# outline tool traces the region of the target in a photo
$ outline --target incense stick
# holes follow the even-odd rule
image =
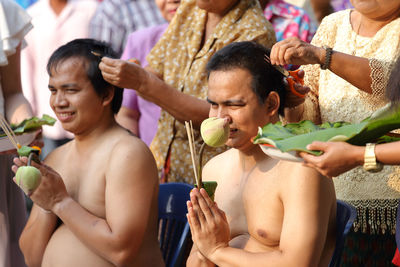
[[[193,168],[194,173],[196,182],[199,189],[201,188],[201,181],[199,181],[197,173],[198,169],[197,168],[196,161],[195,157],[194,150],[193,134],[192,129],[187,121],[185,121],[185,126],[187,133],[189,144]]]
[[[1,113],[0,115],[0,125],[3,130],[9,139],[12,144],[13,144],[18,151],[19,148],[17,140],[16,142],[16,137],[13,131]]]

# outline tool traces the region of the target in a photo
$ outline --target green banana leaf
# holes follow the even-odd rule
[[[42,126],[44,125],[48,125],[53,126],[56,121],[57,120],[48,115],[44,114],[42,118],[34,117],[27,119],[26,119],[17,125],[11,125],[11,127],[14,133],[18,135],[18,134],[22,134],[28,132],[34,131],[38,129]],[[6,135],[1,129],[0,132],[0,137],[6,136]]]
[[[310,151],[305,147],[314,141],[345,141],[354,145],[364,145],[369,142],[378,142],[382,143],[400,140],[399,138],[388,136],[386,134],[395,129],[400,128],[400,106],[387,105],[375,112],[372,116],[365,119],[359,123],[352,124],[347,122],[328,122],[320,125],[316,125],[310,121],[304,121],[297,123],[291,123],[284,126],[279,122],[274,124],[270,123],[259,129],[258,135],[253,140],[253,144],[269,144],[279,149],[283,152],[294,151],[304,151],[316,155],[320,155],[322,151]]]

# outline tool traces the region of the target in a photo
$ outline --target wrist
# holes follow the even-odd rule
[[[316,56],[317,54],[316,58],[317,56],[317,61],[316,63],[320,65],[323,65],[325,61],[326,54],[326,50],[322,47],[316,47],[317,49]]]
[[[354,153],[355,154],[353,158],[355,159],[355,162],[356,166],[361,166],[365,163],[364,162],[365,146],[356,146],[356,150],[355,148]]]
[[[51,210],[53,213],[57,215],[61,213],[63,209],[65,209],[71,201],[73,201],[71,197],[67,196],[64,197],[60,199],[62,200],[56,202],[53,206]]]
[[[211,260],[214,264],[218,265],[218,261],[219,262],[221,258],[223,258],[222,254],[223,254],[225,250],[228,246],[221,246],[217,248],[216,248],[212,254],[210,255],[209,256],[210,262]]]

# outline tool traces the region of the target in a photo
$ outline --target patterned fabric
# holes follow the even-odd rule
[[[163,23],[165,21],[162,17],[156,5],[154,0],[103,0],[99,5],[91,21],[89,30],[91,38],[108,42],[118,54],[122,54],[127,39],[129,34],[139,29]]]
[[[325,44],[337,51],[362,57],[369,58],[372,71],[372,83],[373,95],[368,94],[358,89],[328,70],[320,70],[320,65],[311,65],[303,66],[305,73],[305,82],[311,89],[312,93],[308,95],[303,119],[319,120],[323,122],[341,120],[351,122],[357,122],[371,115],[373,111],[385,105],[384,93],[390,70],[390,66],[400,53],[400,17],[382,28],[371,38],[359,36],[353,31],[349,22],[351,10],[346,10],[332,14],[324,19],[312,41],[314,45],[321,46]],[[400,182],[400,172],[395,172],[395,168],[391,166],[385,166],[381,172],[375,174],[364,171],[362,167],[356,168],[341,175],[334,180],[337,198],[348,202],[356,207],[360,213],[367,216],[358,216],[355,223],[356,231],[360,229],[364,232],[370,229],[373,233],[390,231],[394,234],[395,228],[394,221],[397,205],[397,201],[400,197],[400,193],[388,186],[388,178],[392,175],[396,175],[395,180]],[[374,218],[367,221],[367,217]],[[380,222],[381,217],[386,219]]]
[[[356,267],[360,266],[367,267],[393,267],[391,261],[396,250],[396,245],[394,235],[389,233],[383,234],[366,234],[358,232],[354,232],[352,228],[345,240],[344,248],[345,248],[342,254],[340,266],[343,267]]]
[[[276,35],[277,42],[287,38],[295,36],[306,42],[311,42],[312,38],[315,33],[316,29],[309,16],[303,9],[295,6],[291,4],[287,3],[282,0],[271,0],[267,5],[264,10],[264,14],[266,18],[270,21],[275,31]]]
[[[202,10],[196,6],[196,0],[187,0],[182,2],[174,18],[170,24],[166,32],[150,53],[147,59],[150,67],[162,77],[164,81],[180,91],[202,99],[206,99],[207,91],[207,79],[205,69],[206,64],[212,55],[218,50],[230,43],[237,41],[253,40],[270,48],[275,42],[275,36],[272,26],[265,18],[256,0],[240,0],[224,17],[201,48],[202,37],[204,32],[207,15],[206,11]],[[156,136],[150,147],[155,157],[158,168],[161,174],[169,152],[170,158],[170,170],[168,181],[175,181],[193,183],[194,179],[186,131],[183,124],[179,122],[166,112],[162,110]],[[205,162],[213,156],[223,151],[223,148],[214,149],[206,148],[204,155]],[[195,138],[196,150],[199,151],[201,140],[199,132],[195,131]]]

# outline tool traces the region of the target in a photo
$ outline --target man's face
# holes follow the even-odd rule
[[[84,59],[78,58],[71,58],[59,63],[56,68],[51,70],[51,75],[49,81],[49,89],[51,93],[50,100],[50,104],[58,119],[61,123],[64,129],[75,134],[82,134],[96,123],[103,107],[103,99],[97,95],[89,79],[88,79],[84,65]]]
[[[224,144],[234,148],[245,151],[253,147],[251,140],[257,133],[258,127],[263,126],[271,120],[270,115],[268,112],[267,104],[261,104],[251,88],[252,76],[247,70],[237,68],[227,71],[214,71],[210,73],[208,84],[208,100],[211,104],[209,115],[211,117],[229,118],[230,124],[229,140]]]

